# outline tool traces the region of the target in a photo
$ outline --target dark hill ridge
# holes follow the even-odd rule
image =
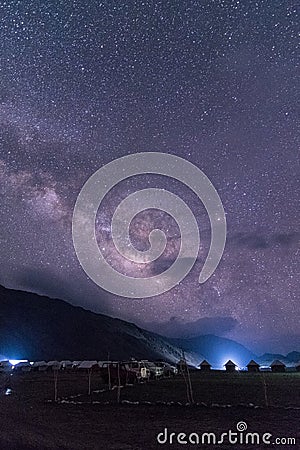
[[[279,360],[284,363],[288,367],[294,367],[296,364],[300,362],[300,352],[295,351],[288,353],[286,356],[281,354],[274,354],[266,353],[264,354],[258,358],[258,362],[262,365],[268,366],[275,360]]]
[[[50,298],[31,293],[4,288],[0,284],[0,358],[40,360],[65,359],[77,360],[86,359],[106,360],[109,352],[111,359],[127,359],[131,357],[146,359],[163,359],[176,362],[181,358],[183,349],[188,360],[192,364],[197,365],[204,359],[208,360],[215,368],[220,367],[230,358],[241,367],[246,365],[252,358],[262,364],[278,359],[288,362],[295,362],[300,360],[300,352],[291,352],[286,358],[281,355],[266,354],[259,358],[243,346],[232,340],[210,335],[205,335],[187,339],[170,339],[145,330],[131,323],[104,315],[95,313],[78,306],[74,306],[62,300]]]
[[[212,335],[204,335],[186,339],[169,339],[173,344],[182,348],[188,352],[202,354],[206,360],[208,360],[213,367],[218,368],[222,368],[225,363],[230,359],[236,363],[240,367],[244,367],[251,359],[255,359],[258,357],[255,355],[244,346],[232,340]]]
[[[152,359],[163,358],[172,361],[178,361],[181,355],[181,350],[160,336],[142,329],[131,323],[92,312],[80,307],[75,307],[62,300],[50,298],[31,293],[7,289],[0,285],[0,355],[15,359],[24,358],[33,360],[44,359],[89,359],[106,360],[109,352],[111,359],[126,359],[132,356],[137,358]]]
[[[300,352],[296,351],[291,351],[293,352],[288,353],[286,356],[287,359],[291,362],[299,362],[300,360]]]

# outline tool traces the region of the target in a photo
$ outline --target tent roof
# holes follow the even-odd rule
[[[20,367],[27,366],[31,366],[30,362],[26,361],[28,362],[21,361],[23,362],[20,362],[14,365],[16,366],[13,367]]]
[[[204,360],[198,365],[201,366],[207,366],[211,367],[211,364],[209,363],[205,360]]]
[[[223,365],[225,366],[235,366],[236,368],[236,364],[230,360],[229,359],[226,363],[226,364]]]
[[[98,362],[96,361],[83,361],[79,364],[78,368],[81,369],[87,369],[91,368],[95,366],[98,366]]]
[[[285,364],[279,360],[274,360],[271,365],[271,367],[276,366],[285,366]]]
[[[247,365],[247,367],[250,366],[254,366],[259,367],[259,364],[252,359]]]

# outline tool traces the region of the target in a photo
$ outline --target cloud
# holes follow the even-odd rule
[[[273,242],[273,243],[285,246],[293,245],[294,243],[298,243],[300,239],[300,232],[292,232],[288,233],[277,233],[271,238],[271,242]]]
[[[244,232],[236,233],[228,238],[228,242],[239,247],[244,247],[253,250],[261,250],[277,246],[283,246],[287,247],[292,245],[298,243],[300,239],[300,232],[294,231],[293,232],[283,233],[263,234],[262,232],[261,234],[250,232],[252,233],[242,233]]]
[[[106,292],[101,289],[93,283],[92,283],[88,289],[84,286],[83,281],[85,277],[82,273],[78,273],[74,276],[74,272],[62,272],[61,275],[47,268],[40,268],[21,265],[10,280],[6,280],[3,284],[8,286],[12,285],[14,289],[31,292],[52,298],[56,298],[64,300],[72,304],[88,307],[95,311],[107,314],[111,314],[111,305],[107,298]]]
[[[222,335],[234,329],[238,323],[237,320],[231,317],[206,317],[190,322],[185,321],[177,317],[171,317],[168,321],[159,323],[155,322],[140,324],[145,328],[149,330],[163,335],[168,337],[177,338],[184,338],[202,335],[211,334]]]
[[[161,257],[151,263],[151,275],[154,276],[164,272],[175,262],[176,258],[176,256],[173,258],[169,258]]]
[[[66,300],[71,300],[75,298],[75,289],[67,283],[65,279],[59,277],[59,275],[55,274],[50,270],[41,269],[28,267],[24,267],[19,269],[19,273],[15,279],[15,281],[18,286],[18,288],[27,291],[34,292],[41,295],[46,295],[52,298],[58,298]]]
[[[151,263],[151,274],[152,276],[160,274],[166,271],[176,260],[177,253],[172,257],[165,257],[163,256],[159,258]],[[183,258],[179,258],[178,265],[178,270],[180,274],[184,269],[188,267],[193,263],[194,259],[190,257],[185,257]],[[198,261],[199,262],[203,263],[202,259],[198,257],[195,261],[195,265]]]

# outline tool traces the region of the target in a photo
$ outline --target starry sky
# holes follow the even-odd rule
[[[117,1],[113,0],[69,1],[0,1],[0,188],[1,242],[0,283],[6,286],[60,298],[93,310],[134,322],[150,330],[175,337],[210,333],[235,339],[257,352],[299,350],[299,282],[296,277],[299,266],[299,133],[297,117],[299,99],[297,37],[297,1],[290,0]],[[177,223],[163,211],[147,210],[135,217],[130,230],[132,241],[139,249],[147,249],[149,232],[156,227],[164,230],[169,241],[164,255],[147,267],[128,262],[117,253],[112,243],[110,223],[115,208],[130,193],[146,187],[160,187],[179,195],[193,211],[200,229],[201,246],[196,264],[187,277],[172,290],[155,298],[129,299],[114,296],[101,289],[88,278],[77,260],[72,243],[71,224],[75,201],[84,183],[96,170],[116,158],[136,152],[164,152],[183,157],[199,167],[209,177],[221,197],[226,214],[228,229],[226,248],[220,264],[212,277],[202,285],[197,282],[210,242],[209,220],[202,204],[189,189],[174,180],[156,175],[130,178],[112,189],[98,211],[96,229],[99,246],[112,266],[121,272],[135,277],[160,273],[174,261],[181,243]]]

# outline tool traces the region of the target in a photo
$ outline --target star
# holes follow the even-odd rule
[[[298,84],[296,53],[297,13],[293,5],[258,2],[207,2],[157,1],[153,4],[139,1],[134,9],[126,2],[80,2],[70,10],[51,3],[32,0],[25,2],[5,2],[0,5],[1,78],[0,97],[0,153],[1,229],[2,233],[0,284],[62,298],[90,309],[144,324],[170,323],[176,329],[175,317],[188,325],[208,317],[213,330],[243,343],[258,352],[271,351],[273,342],[278,342],[275,352],[295,350],[290,343],[299,332],[299,284],[297,278],[299,234],[297,202],[298,184],[297,88]],[[85,182],[96,170],[115,159],[129,154],[152,151],[172,154],[186,159],[200,168],[216,187],[225,209],[228,226],[227,242],[222,260],[214,274],[205,284],[199,285],[198,278],[210,245],[210,223],[204,207],[190,190],[171,178],[149,175],[127,179],[111,190],[98,211],[95,229],[100,251],[117,271],[135,277],[148,277],[165,271],[177,258],[181,240],[178,224],[166,213],[153,210],[143,211],[134,218],[129,231],[130,243],[141,251],[149,249],[149,232],[159,228],[166,234],[167,244],[163,255],[150,265],[132,263],[115,249],[111,233],[111,218],[120,201],[136,190],[155,187],[176,193],[191,209],[199,225],[201,244],[197,261],[187,277],[171,290],[156,298],[133,300],[114,296],[102,290],[85,275],[75,255],[72,239],[72,215],[77,196]]]

